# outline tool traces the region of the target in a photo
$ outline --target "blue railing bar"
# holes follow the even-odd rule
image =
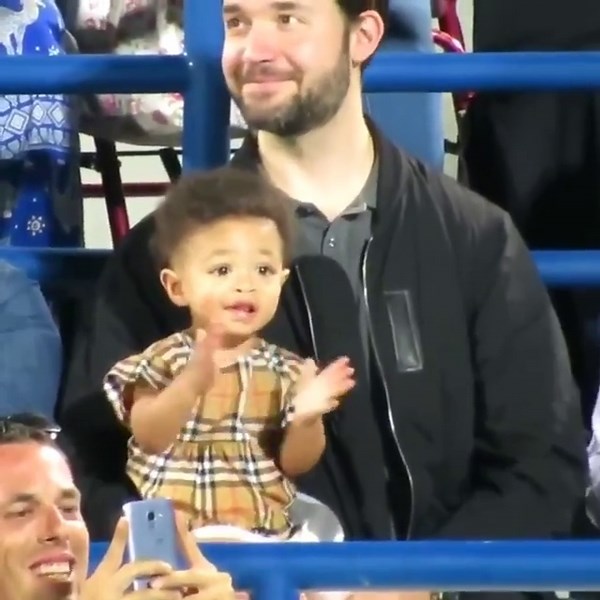
[[[189,79],[188,61],[184,55],[115,56],[111,55],[74,55],[49,57],[41,56],[24,56],[0,57],[0,95],[19,94],[100,93],[106,92],[125,93],[135,92],[140,93],[175,92],[182,91],[187,87]]]
[[[7,262],[26,273],[31,280],[39,282],[44,288],[72,286],[80,288],[86,285],[94,285],[101,273],[111,253],[106,250],[68,248],[24,248],[4,246],[0,246],[0,260]]]
[[[246,588],[235,581],[236,589],[248,589],[251,593],[252,600],[300,600],[300,594],[301,590],[290,583],[286,574],[269,570],[269,576],[262,578],[258,584]]]
[[[532,91],[600,88],[600,52],[569,52],[505,53],[439,54],[383,52],[377,54],[365,73],[365,88],[369,92],[424,91],[434,92],[484,90],[527,90]]]
[[[545,251],[534,251],[533,255],[544,282],[550,287],[600,287],[600,250],[547,250]]]
[[[410,91],[508,90],[515,89],[537,91],[547,90],[592,89],[600,87],[600,52],[544,53],[484,53],[463,55],[406,53],[381,51],[366,70],[365,79],[366,91],[375,92]],[[83,92],[133,92],[148,93],[183,90],[188,84],[188,59],[184,56],[141,56],[71,55],[53,57],[37,56],[0,57],[0,94],[72,93]]]
[[[221,1],[189,0],[184,3],[184,13],[186,53],[190,69],[189,74],[189,83],[185,92],[183,146],[182,162],[184,170],[213,168],[225,164],[229,159],[230,151],[229,138],[230,102],[228,92],[224,82],[221,66],[221,52],[223,44],[222,5]]]
[[[238,588],[266,591],[270,577],[277,576],[291,587],[297,589],[361,589],[368,588],[444,590],[449,591],[539,591],[566,590],[578,591],[600,589],[600,543],[588,541],[543,542],[529,541],[498,542],[384,542],[245,544],[205,544],[201,546],[205,556],[221,569],[231,573]],[[107,544],[92,544],[92,567],[105,552]]]
[[[77,248],[40,248],[0,247],[0,260],[5,260],[26,272],[30,278],[47,283],[54,278],[64,278],[88,280],[96,275],[111,254],[110,250],[83,249]],[[547,250],[533,252],[534,259],[545,283],[551,287],[596,287],[600,286],[600,250]],[[64,270],[69,267],[75,271],[70,275]]]

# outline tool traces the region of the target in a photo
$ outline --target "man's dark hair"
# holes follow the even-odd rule
[[[56,441],[56,437],[60,431],[60,428],[42,416],[34,413],[19,413],[6,416],[0,418],[0,446],[8,444],[15,444],[33,442],[58,448]]]
[[[406,11],[398,10],[390,12],[389,0],[335,0],[350,24],[356,21],[361,13],[367,10],[374,10],[379,13],[385,25],[385,35],[390,37],[408,42],[413,43],[419,40],[419,35],[414,23],[406,16]],[[371,59],[362,64],[363,68],[367,66]]]
[[[368,10],[373,10],[378,11],[385,23],[387,20],[389,9],[389,0],[336,0],[338,5],[349,20],[352,21],[356,20],[360,14]]]
[[[185,238],[199,227],[210,225],[227,218],[236,217],[242,218],[247,217],[265,218],[274,222],[282,239],[284,260],[288,262],[291,257],[294,233],[294,219],[293,202],[288,196],[257,173],[227,166],[212,170],[188,174],[183,176],[170,188],[163,203],[155,210],[154,217],[156,229],[153,241],[153,248],[161,267],[168,265],[173,255]]]
[[[374,10],[379,13],[383,21],[387,27],[389,12],[389,0],[335,0],[350,24],[356,21],[361,14],[368,10]],[[368,66],[372,59],[372,56],[361,64],[361,72]]]

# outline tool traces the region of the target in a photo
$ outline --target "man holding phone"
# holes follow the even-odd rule
[[[0,598],[7,600],[174,600],[185,597],[189,600],[232,600],[235,595],[229,575],[220,572],[204,558],[192,536],[181,523],[177,523],[179,542],[189,565],[189,569],[178,571],[168,564],[156,561],[124,562],[128,536],[128,522],[123,518],[118,524],[111,543],[103,559],[91,577],[87,578],[90,544],[88,531],[80,512],[80,494],[74,484],[70,468],[64,455],[54,441],[56,430],[43,423],[36,423],[22,417],[0,418],[0,568]],[[140,578],[152,580],[149,589],[130,593],[133,582]]]

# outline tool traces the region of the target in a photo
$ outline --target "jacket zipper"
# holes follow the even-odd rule
[[[398,439],[392,412],[389,390],[382,362],[378,350],[371,315],[367,282],[367,264],[370,246],[373,238],[369,238],[364,251],[362,263],[362,275],[363,291],[369,328],[369,336],[371,344],[382,381],[386,400],[387,412],[388,420],[392,437],[406,472],[408,478],[410,490],[410,499],[409,520],[406,535],[407,540],[411,538],[414,525],[414,505],[415,501],[413,477],[404,453]]]
[[[304,305],[306,309],[307,317],[308,322],[311,341],[315,355],[316,362],[319,362],[319,358],[318,353],[316,342],[316,338],[312,313],[308,300],[303,279],[301,274],[298,268],[296,266],[296,273],[300,287],[301,292]]]
[[[313,318],[302,275],[296,267],[296,272],[304,305],[306,309],[308,323],[311,341],[317,363],[319,363],[320,359],[317,347],[315,330]],[[328,466],[335,490],[338,492],[344,487],[340,485],[339,480],[336,474],[336,470],[329,465]],[[334,423],[331,421],[332,431],[335,433],[336,428]],[[343,502],[339,507],[344,512]],[[345,516],[347,521],[352,520],[348,518],[347,511]]]

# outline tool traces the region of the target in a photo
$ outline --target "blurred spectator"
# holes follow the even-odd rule
[[[537,249],[591,249],[600,247],[600,178],[597,171],[600,158],[600,95],[593,91],[527,93],[517,92],[477,94],[467,113],[464,130],[464,151],[470,187],[508,211],[530,247]],[[474,50],[478,52],[503,51],[581,51],[600,49],[600,3],[596,0],[574,0],[566,4],[560,0],[474,0]],[[587,291],[553,291],[553,301],[566,334],[575,374],[582,391],[584,414],[588,422],[598,386],[599,338],[598,311],[600,296],[597,290]]]
[[[74,98],[60,94],[12,94],[0,96],[0,243],[18,246],[80,246],[82,241],[82,215],[79,170],[79,151]],[[54,0],[0,0],[0,56],[37,55],[51,60],[54,56],[64,54],[67,41],[63,20]]]
[[[7,415],[26,411],[38,413],[52,420],[54,414],[62,368],[62,346],[59,333],[51,313],[37,284],[28,279],[24,273],[5,262],[0,260],[0,415]]]

